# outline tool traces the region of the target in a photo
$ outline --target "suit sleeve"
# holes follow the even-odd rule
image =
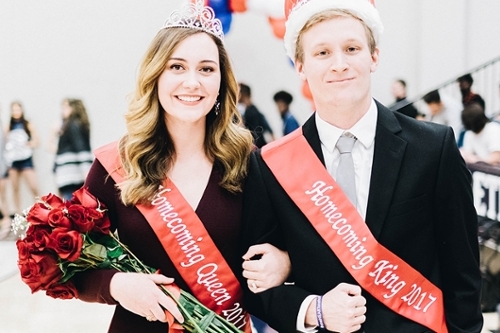
[[[481,277],[479,267],[479,254],[477,232],[478,228],[476,211],[474,207],[471,183],[471,175],[457,148],[452,130],[448,128],[443,144],[436,188],[434,206],[437,228],[441,282],[444,298],[444,305],[447,325],[449,332],[480,332],[483,322],[480,306],[480,299]]]
[[[263,243],[269,243],[286,250],[286,243],[280,228],[280,221],[266,187],[267,185],[263,177],[261,163],[263,163],[258,153],[252,153],[249,172],[244,190],[244,207],[242,252],[247,250],[248,246]],[[246,281],[242,281],[245,293],[245,305],[249,312],[262,319],[279,332],[296,332],[296,319],[301,305],[304,299],[312,293],[292,285],[282,285],[258,294],[253,294],[248,290]]]

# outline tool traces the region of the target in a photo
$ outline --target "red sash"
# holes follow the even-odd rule
[[[306,217],[360,286],[393,311],[436,332],[447,333],[444,311],[443,298],[441,290],[401,259],[377,242],[362,218],[343,192],[321,163],[302,134],[302,129],[300,128],[284,138],[264,146],[262,150],[262,157],[282,187]]]
[[[149,205],[138,204],[136,206],[146,219],[158,237],[165,251],[184,280],[188,285],[196,298],[209,308],[246,332],[251,332],[249,316],[242,308],[243,293],[240,284],[222,255],[209,235],[202,222],[172,182],[168,178],[159,189]],[[96,150],[95,155],[116,183],[120,185],[124,177],[116,141]]]

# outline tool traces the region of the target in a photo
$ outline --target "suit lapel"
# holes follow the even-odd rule
[[[395,187],[399,176],[401,163],[403,158],[406,147],[406,141],[397,135],[401,130],[398,120],[392,112],[377,102],[378,112],[378,117],[376,131],[374,153],[366,217],[366,222],[376,239],[380,234],[391,203]]]
[[[406,146],[406,142],[396,134],[402,130],[397,119],[392,112],[377,102],[378,111],[378,115],[375,140],[374,155],[367,209],[366,222],[375,237],[378,238],[382,229],[392,198],[393,194],[399,175],[401,163],[403,158]],[[324,166],[325,164],[315,120],[315,114],[313,114],[302,127],[304,136],[313,150]]]
[[[325,165],[324,158],[321,147],[321,143],[317,129],[315,121],[315,112],[310,117],[304,124],[302,127],[303,133],[304,136],[311,147],[320,160],[323,165]]]

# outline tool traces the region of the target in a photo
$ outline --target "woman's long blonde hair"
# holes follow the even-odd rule
[[[119,146],[121,161],[126,175],[124,180],[120,185],[122,202],[127,205],[146,203],[152,198],[164,180],[169,169],[173,166],[176,156],[174,145],[166,127],[164,111],[159,102],[157,82],[174,50],[180,42],[197,33],[205,33],[194,29],[184,28],[168,28],[160,30],[151,43],[140,65],[136,89],[130,101],[128,111],[125,116],[127,133],[120,141]],[[220,113],[216,115],[214,109],[207,114],[204,147],[206,155],[222,168],[223,176],[220,186],[233,193],[241,191],[243,178],[246,176],[248,159],[252,146],[252,137],[249,131],[243,128],[241,117],[236,107],[238,90],[238,85],[233,73],[229,59],[223,44],[217,37],[208,34],[218,46],[221,77],[221,81],[218,99],[220,103]]]

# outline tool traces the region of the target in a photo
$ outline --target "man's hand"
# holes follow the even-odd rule
[[[291,270],[290,260],[287,252],[279,249],[267,243],[251,246],[243,257],[244,261],[243,266],[243,275],[247,280],[249,290],[255,293],[264,291],[270,288],[278,286],[284,283],[289,275]],[[260,259],[256,260],[250,260],[255,256],[260,256]]]
[[[322,299],[322,311],[325,328],[331,331],[346,333],[358,331],[361,327],[361,325],[366,319],[365,315],[366,311],[366,299],[361,294],[361,288],[356,285],[342,283],[325,294]],[[306,316],[306,326],[317,326],[318,324],[316,317],[316,301],[313,301],[308,308]]]

